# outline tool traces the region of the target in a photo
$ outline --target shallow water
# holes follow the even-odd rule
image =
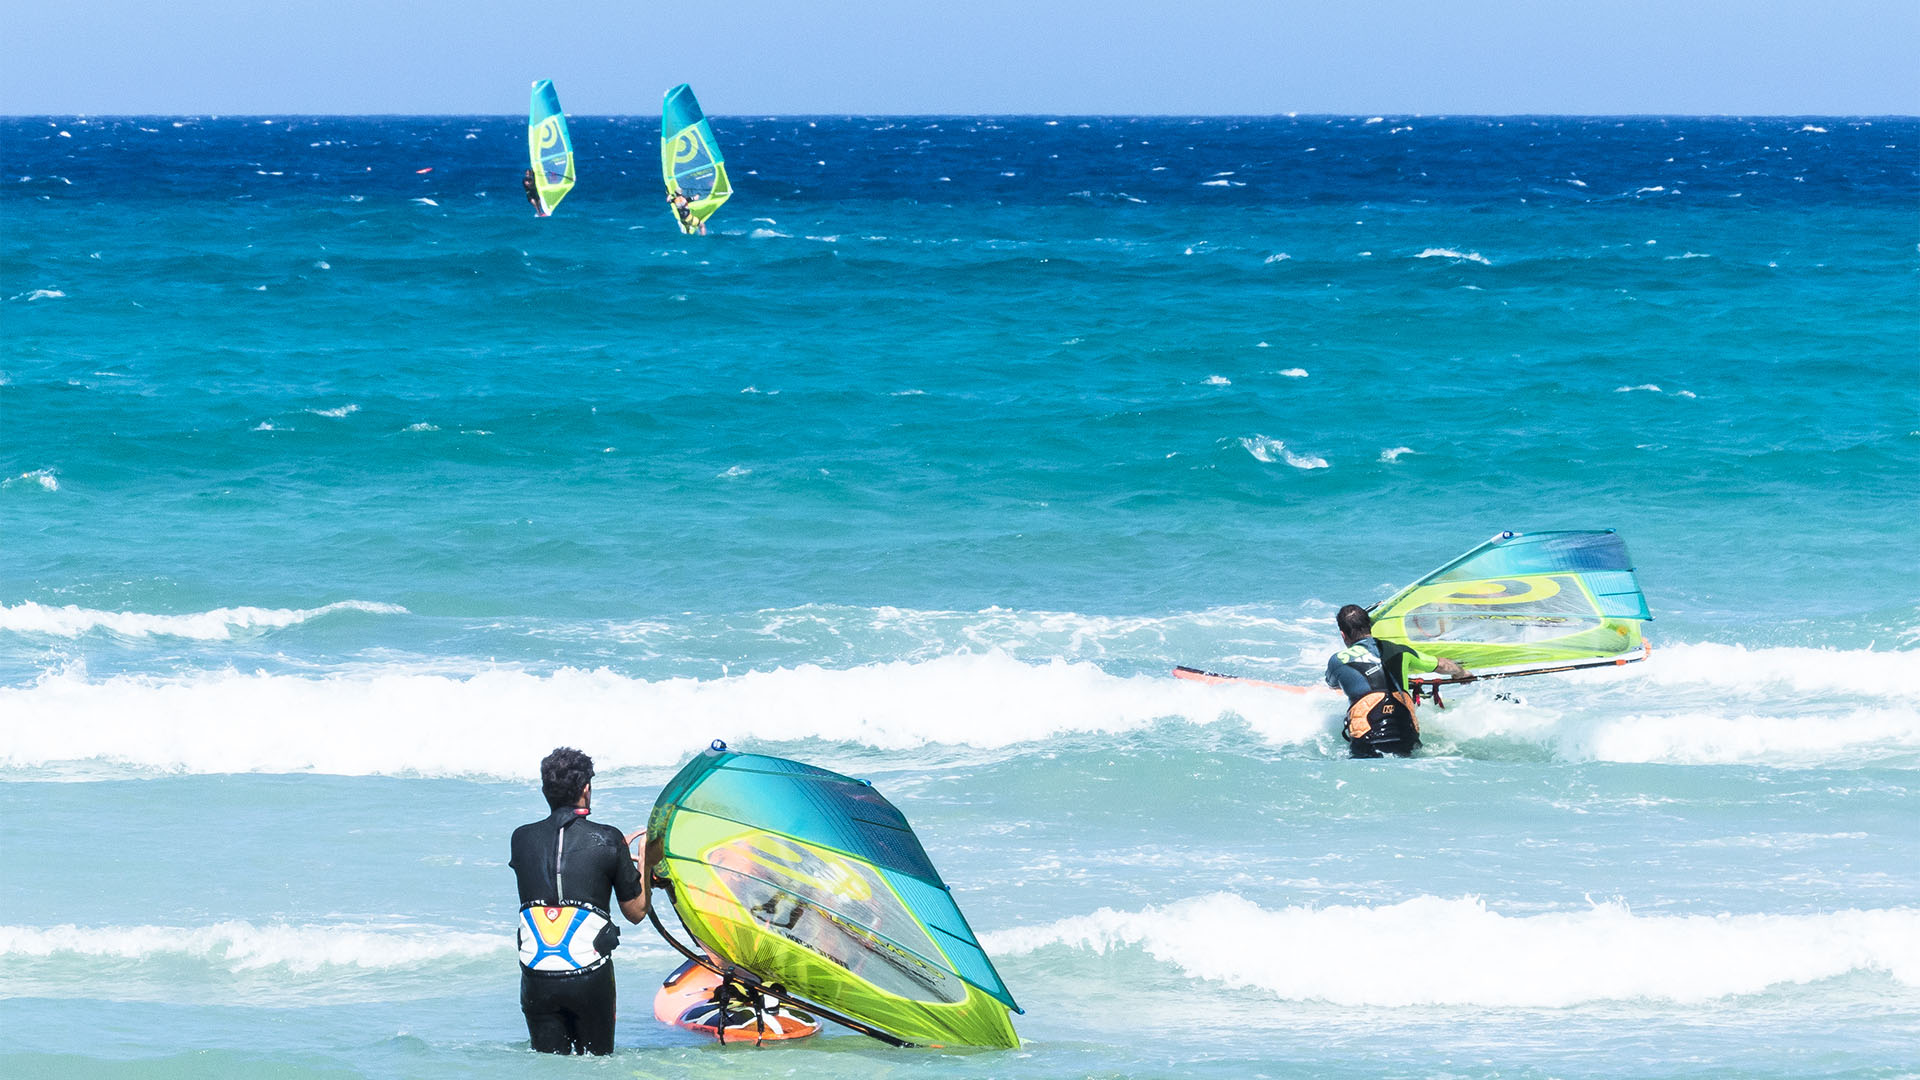
[[[653,185],[655,123],[577,118],[581,184],[550,220],[524,212],[515,119],[0,119],[0,920],[0,1070],[10,1075],[843,1074],[853,1076],[1906,1076],[1920,1066],[1919,591],[1911,517],[1920,504],[1915,121],[833,118],[715,121],[739,189],[705,239],[678,236]],[[911,819],[1024,1008],[1016,1053],[894,1052],[845,1033],[779,1049],[719,1048],[646,1019],[645,1001],[675,957],[638,931],[618,955],[626,1015],[614,1060],[560,1063],[529,1054],[517,1008],[506,834],[540,812],[534,764],[562,741],[596,756],[596,817],[634,829],[677,764],[712,738],[870,777]],[[1342,759],[1331,700],[1172,681],[1176,662],[1306,683],[1335,645],[1333,610],[1373,599],[1501,529],[1619,528],[1657,615],[1646,664],[1453,695],[1412,763]]]

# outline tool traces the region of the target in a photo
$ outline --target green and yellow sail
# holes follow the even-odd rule
[[[551,80],[539,80],[532,84],[528,129],[529,148],[541,216],[549,215],[574,186],[576,177],[573,151],[566,120]]]
[[[1372,608],[1373,630],[1378,637],[1411,645],[1424,654],[1449,658],[1478,673],[1488,668],[1519,675],[1528,669],[1635,659],[1644,651],[1642,624],[1652,618],[1623,540],[1612,531],[1502,532]]]
[[[866,782],[784,758],[728,752],[719,743],[689,763],[662,791],[649,819],[648,866],[669,891],[673,907],[687,931],[716,958],[796,997],[910,1044],[1015,1048],[1019,1044],[1008,1013],[1019,1010],[914,833],[896,808]]]
[[[685,234],[700,232],[706,221],[732,194],[723,156],[712,131],[689,85],[682,84],[666,92],[663,104],[661,145],[663,177],[669,201],[684,195],[687,201],[684,209],[675,209],[675,220]]]

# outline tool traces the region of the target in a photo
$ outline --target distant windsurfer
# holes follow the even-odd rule
[[[620,913],[636,924],[648,915],[648,895],[642,872],[628,846],[645,831],[624,835],[612,826],[588,821],[593,760],[576,749],[560,747],[541,761],[542,792],[552,811],[546,818],[520,826],[512,835],[510,865],[516,874],[521,910],[517,933],[522,970],[520,998],[534,1051],[604,1055],[613,1050],[616,992],[611,952],[618,945],[619,932],[608,916],[609,897],[618,899]]]
[[[1420,745],[1415,696],[1408,689],[1407,679],[1411,674],[1436,671],[1449,676],[1465,676],[1466,670],[1449,658],[1424,656],[1411,647],[1374,638],[1371,619],[1364,607],[1350,604],[1340,609],[1335,619],[1346,647],[1329,657],[1325,682],[1347,694],[1350,704],[1343,730],[1353,757],[1407,756]]]
[[[670,205],[680,223],[684,233],[690,234],[707,235],[706,223],[692,214],[691,201],[685,192],[676,189],[667,196]]]
[[[539,216],[547,216],[547,212],[542,204],[534,170],[530,168],[525,171],[523,179],[523,186],[527,199]]]

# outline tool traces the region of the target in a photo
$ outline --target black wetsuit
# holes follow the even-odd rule
[[[624,902],[641,895],[640,875],[620,830],[587,820],[582,811],[567,807],[555,810],[547,818],[518,827],[512,835],[510,864],[516,873],[520,903],[583,902],[611,912],[610,896]],[[586,971],[558,973],[522,970],[521,1003],[534,1050],[553,1053],[610,1054],[614,1040],[616,989],[611,958]]]
[[[1353,757],[1408,756],[1421,744],[1415,712],[1415,700],[1406,693],[1408,674],[1436,670],[1435,662],[1406,646],[1382,641],[1369,636],[1343,648],[1329,659],[1325,682],[1347,693],[1350,703],[1347,726],[1343,727]],[[1357,738],[1353,734],[1356,717],[1366,724],[1365,734]]]

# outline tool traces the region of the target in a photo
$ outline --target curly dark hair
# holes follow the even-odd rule
[[[569,747],[559,747],[541,761],[541,777],[543,794],[552,809],[575,805],[595,773],[592,758],[580,751]]]

